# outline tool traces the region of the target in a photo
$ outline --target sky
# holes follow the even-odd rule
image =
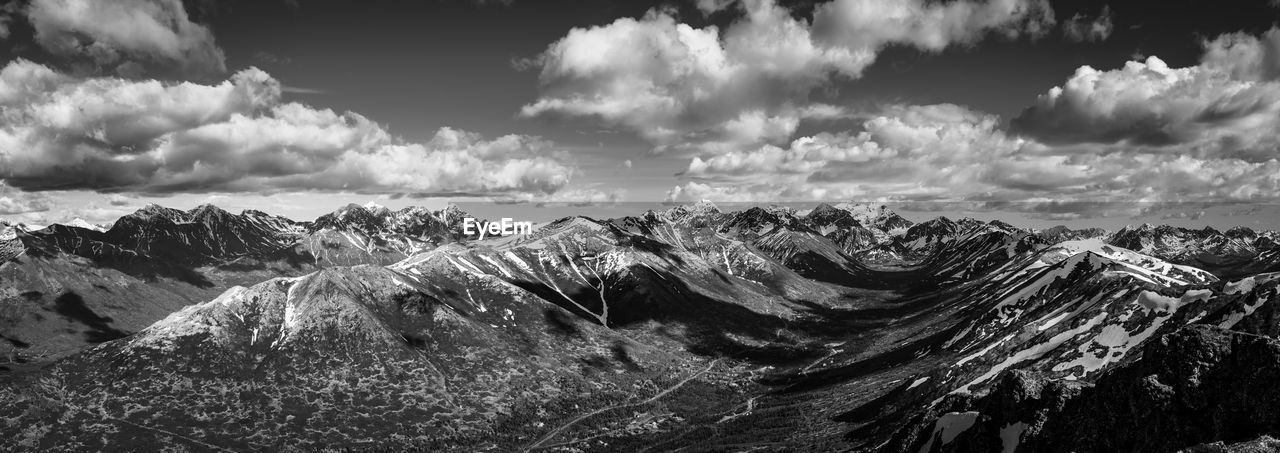
[[[1114,225],[1139,222],[1271,228],[1280,212],[1280,4],[1273,1],[824,0],[678,0],[639,2],[600,0],[524,0],[342,1],[16,0],[0,4],[0,220],[39,224],[81,219],[105,223],[151,202],[185,209],[210,202],[230,210],[257,209],[306,221],[348,203],[376,202],[391,207],[468,203],[488,211],[541,218],[578,213],[604,214],[706,199],[724,203],[803,204],[843,201],[884,203],[923,219],[937,215],[988,217],[1027,224]]]

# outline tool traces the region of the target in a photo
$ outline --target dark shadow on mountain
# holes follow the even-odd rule
[[[686,261],[676,253],[677,249],[672,245],[640,235],[629,234],[619,234],[618,247],[631,247],[654,255],[677,266],[684,266]],[[617,231],[621,233],[621,229]]]
[[[949,328],[937,332],[929,336],[892,350],[846,365],[823,369],[810,373],[768,376],[759,380],[762,384],[782,387],[778,392],[787,393],[802,392],[827,387],[905,364],[942,345],[962,328],[963,324],[957,324]]]
[[[594,323],[598,323],[594,314],[583,310],[572,302],[578,302],[577,294],[571,295],[572,301],[568,300],[559,292],[542,282],[516,281],[511,281],[513,285],[530,292],[542,299],[551,302],[572,313],[582,318],[590,321]],[[559,318],[559,320],[564,320],[564,318]]]
[[[16,348],[21,349],[25,349],[30,347],[30,344],[24,341],[12,337],[0,335],[0,338],[2,338]]]
[[[764,364],[778,365],[796,363],[819,356],[822,348],[811,344],[800,344],[786,337],[779,336],[777,332],[794,327],[794,323],[776,316],[761,314],[744,307],[698,293],[674,275],[639,265],[630,268],[627,281],[610,285],[605,297],[609,304],[608,328],[624,329],[654,321],[660,324],[678,324],[685,327],[678,339],[687,345],[689,351],[700,355],[729,357]],[[588,321],[599,324],[600,294],[592,288],[584,287],[563,294],[542,282],[514,281],[512,283]]]
[[[813,280],[852,288],[875,289],[894,289],[911,280],[912,276],[904,273],[877,271],[865,267],[855,258],[842,255],[842,261],[835,261],[814,251],[804,251],[794,255],[784,264],[801,276]]]
[[[574,323],[574,320],[562,311],[548,308],[544,312],[546,321],[550,332],[569,338],[575,338],[579,339],[584,338],[580,330]]]
[[[614,369],[613,363],[607,357],[600,355],[592,355],[588,357],[576,359],[584,372],[582,373],[589,375],[604,371],[610,371]]]
[[[402,332],[401,334],[403,339],[407,345],[411,347],[421,349],[426,347],[427,343],[426,339],[417,336]]]
[[[620,341],[615,341],[610,348],[614,360],[621,364],[629,371],[643,371],[643,368],[630,357],[626,344]]]
[[[150,256],[103,241],[102,233],[76,228],[51,228],[47,231],[42,231],[24,235],[20,237],[28,256],[51,259],[66,254],[87,258],[94,266],[111,269],[145,280],[154,280],[162,278],[169,278],[201,288],[211,288],[215,284],[189,264]]]
[[[755,364],[777,366],[791,365],[814,360],[822,356],[824,349],[820,344],[780,344],[766,343],[762,345],[749,345],[730,338],[722,332],[709,330],[697,330],[691,335],[695,342],[688,347],[689,351],[695,354],[722,357],[751,362]]]
[[[263,262],[254,260],[252,261],[235,261],[218,265],[217,268],[221,270],[235,272],[248,272],[261,270],[265,270],[267,267]]]
[[[99,343],[125,337],[130,333],[114,328],[108,324],[113,320],[109,317],[100,316],[87,306],[82,297],[73,292],[66,292],[56,298],[54,308],[56,312],[66,318],[88,326],[91,330],[84,334],[87,341],[94,343]]]
[[[896,297],[891,300],[881,301],[877,307],[859,307],[843,309],[831,308],[801,299],[788,299],[793,303],[805,307],[808,312],[816,316],[822,322],[812,322],[804,325],[806,332],[834,337],[847,337],[849,328],[877,328],[906,319],[932,316],[930,309],[938,306],[949,300],[954,300],[958,296],[934,291],[927,294],[904,297]]]
[[[840,414],[833,418],[834,421],[849,423],[861,423],[874,422],[879,418],[886,407],[903,396],[913,383],[909,380],[906,380],[888,392],[849,411]]]
[[[398,293],[392,297],[399,311],[421,316],[430,314],[433,306],[442,302],[430,295],[422,292],[414,291],[408,292]]]
[[[271,261],[282,261],[294,269],[299,269],[316,263],[317,259],[311,252],[303,250],[299,251],[300,245],[296,244],[279,250],[264,257],[264,260]]]
[[[824,337],[838,338],[847,337],[849,329],[854,327],[863,329],[882,326],[888,323],[894,317],[881,315],[880,311],[886,309],[874,308],[856,308],[840,309],[824,306],[808,300],[789,298],[789,302],[804,307],[807,313],[811,315],[812,319],[802,320],[798,325],[808,334]]]
[[[193,268],[181,265],[167,263],[157,260],[148,260],[144,258],[127,262],[104,262],[95,260],[95,264],[100,266],[114,269],[145,280],[152,281],[162,278],[168,278],[200,288],[213,288],[215,284],[199,271]]]

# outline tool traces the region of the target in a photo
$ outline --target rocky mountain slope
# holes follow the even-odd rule
[[[1223,231],[1207,228],[1197,230],[1164,225],[1158,226],[1145,224],[1140,226],[1121,229],[1108,238],[1108,243],[1138,251],[1176,263],[1196,266],[1224,277],[1238,277],[1280,270],[1280,264],[1275,253],[1280,247],[1277,243],[1277,234],[1271,231],[1257,232],[1245,227],[1238,227]]]
[[[913,451],[1228,451],[1269,445],[1280,433],[1268,384],[1280,360],[1280,273],[1258,272],[1274,254],[1274,233],[1137,227],[1108,235],[1100,230],[1029,230],[997,221],[939,218],[914,225],[881,206],[821,205],[807,211],[768,206],[728,212],[705,202],[609,220],[569,217],[544,225],[530,235],[469,240],[455,230],[463,212],[350,205],[306,224],[250,211],[236,216],[207,206],[188,212],[149,207],[101,231],[65,226],[15,234],[0,272],[7,320],[4,336],[12,351],[89,349],[41,367],[11,363],[0,396],[12,415],[0,416],[0,433],[24,451],[149,450],[425,449],[432,451]],[[40,336],[69,326],[75,335]]]
[[[151,205],[118,219],[109,229],[57,224],[36,230],[20,227],[12,229],[12,238],[0,243],[0,331],[7,341],[0,342],[0,354],[20,363],[39,362],[135,332],[189,304],[207,300],[236,285],[250,285],[273,277],[302,275],[322,268],[368,264],[389,265],[410,255],[459,238],[461,232],[449,230],[463,214],[455,208],[434,212],[412,207],[398,212],[352,205],[312,222],[300,222],[256,211],[233,214],[209,204],[185,211]]]

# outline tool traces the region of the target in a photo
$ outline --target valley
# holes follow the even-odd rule
[[[251,212],[234,215],[210,206],[186,212],[151,206],[102,230],[60,225],[15,233],[2,249],[14,251],[0,269],[6,354],[0,400],[13,411],[0,417],[0,430],[23,451],[67,451],[118,449],[311,451],[323,449],[465,451],[1169,451],[1216,443],[1264,442],[1280,428],[1267,418],[1224,431],[1273,404],[1261,386],[1280,363],[1277,314],[1276,233],[1236,229],[1225,232],[1144,226],[1110,233],[1099,230],[1030,230],[1003,223],[941,217],[914,225],[881,205],[825,204],[806,211],[771,206],[727,212],[706,201],[612,220],[570,217],[541,226],[530,235],[470,241],[458,233],[463,212],[351,205],[307,223]],[[1121,424],[1154,418],[1159,430],[1119,432],[1102,424],[1085,436],[1077,420],[1101,406]],[[1115,406],[1117,393],[1152,407],[1180,407],[1153,415]],[[1211,407],[1213,419],[1186,416]]]

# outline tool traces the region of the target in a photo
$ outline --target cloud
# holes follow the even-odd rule
[[[1108,39],[1113,30],[1112,14],[1109,5],[1105,5],[1097,16],[1091,19],[1079,13],[1062,23],[1063,34],[1070,40],[1076,42],[1089,42],[1104,41]]]
[[[795,139],[785,147],[766,145],[753,150],[714,154],[707,157],[694,157],[682,175],[695,180],[667,197],[708,198],[739,202],[741,198],[764,196],[799,201],[844,198],[913,199],[982,193],[999,177],[991,166],[998,159],[1010,160],[1009,166],[1026,167],[1016,161],[1022,150],[1035,145],[999,131],[999,119],[955,105],[943,104],[926,106],[891,106],[861,124],[861,131],[825,132]],[[746,193],[725,187],[734,184],[746,184],[753,187]]]
[[[1206,213],[1202,210],[1198,210],[1196,211],[1180,211],[1163,214],[1161,220],[1178,219],[1200,220]]]
[[[27,17],[35,31],[35,42],[53,54],[81,59],[103,68],[111,68],[120,73],[135,73],[139,63],[158,65],[195,74],[225,73],[225,55],[216,44],[209,28],[191,21],[180,0],[33,0],[26,10]]]
[[[884,106],[847,130],[822,132],[794,139],[785,144],[764,144],[736,151],[707,151],[692,157],[681,175],[686,181],[667,192],[668,201],[807,201],[849,199],[979,211],[1017,211],[1048,219],[1067,219],[1093,216],[1149,215],[1163,209],[1280,201],[1280,64],[1280,31],[1272,30],[1257,37],[1236,33],[1208,40],[1199,65],[1172,69],[1156,56],[1108,72],[1082,66],[1065,84],[1040,97],[1007,128],[999,117],[952,104]]]
[[[541,204],[566,204],[572,206],[586,206],[617,203],[623,201],[626,197],[626,191],[622,189],[574,188],[535,198]]]
[[[1053,22],[1052,10],[1041,0],[1008,0],[939,2],[882,0],[837,0],[816,6],[812,21],[795,17],[791,11],[768,0],[750,0],[738,2],[699,2],[705,12],[731,7],[740,16],[723,30],[714,26],[698,28],[681,22],[668,10],[654,9],[639,19],[623,18],[606,25],[574,29],[551,45],[530,64],[540,68],[540,97],[520,110],[523,116],[587,118],[636,133],[654,145],[656,150],[685,149],[730,151],[765,143],[780,143],[793,135],[802,119],[830,119],[841,114],[828,106],[810,104],[809,93],[837,78],[858,78],[886,46],[901,45],[938,52],[950,46],[971,44],[992,33],[1008,37],[1043,34]]]
[[[710,14],[727,9],[739,0],[696,0],[695,4],[697,8],[705,14]]]
[[[110,224],[118,219],[135,211],[137,207],[131,206],[120,206],[110,205],[106,206],[93,202],[82,205],[67,206],[60,211],[47,213],[42,220],[46,223],[54,223],[67,222],[79,218],[91,223],[104,224]]]
[[[108,204],[112,206],[128,206],[133,204],[136,200],[133,198],[125,195],[119,194],[111,194],[108,198]]]
[[[1201,63],[1191,67],[1171,68],[1155,55],[1143,62],[1129,61],[1121,69],[1101,71],[1088,66],[1080,67],[1063,85],[1050,90],[1012,121],[1014,130],[1050,144],[1115,144],[1154,153],[1167,152],[1187,152],[1197,156],[1234,156],[1256,161],[1272,159],[1279,143],[1276,133],[1280,119],[1280,29],[1273,29],[1259,38],[1242,34],[1224,35],[1206,43]]]
[[[756,150],[694,157],[682,176],[692,180],[667,192],[668,201],[685,201],[705,198],[722,201],[803,201],[849,199],[868,201],[924,201],[948,204],[964,202],[978,204],[972,209],[1004,209],[1039,213],[1050,218],[1060,218],[1063,213],[1110,212],[1135,204],[1280,200],[1280,163],[1274,159],[1260,162],[1210,156],[1198,157],[1189,152],[1154,153],[1101,145],[1079,146],[1052,146],[1005,132],[998,117],[954,105],[891,106],[862,123],[857,132],[822,133],[797,139],[785,147],[765,145]]]
[[[765,186],[751,187],[720,185],[710,185],[691,181],[671,189],[667,194],[667,201],[676,202],[689,202],[703,200],[712,200],[722,202],[743,202],[778,201],[781,189],[775,186]]]
[[[0,215],[8,215],[44,212],[51,209],[51,203],[48,198],[40,194],[34,194],[22,192],[0,182]]]
[[[1201,66],[1207,71],[1241,81],[1275,81],[1280,79],[1280,30],[1274,27],[1257,37],[1241,32],[1222,35],[1212,40],[1203,43],[1204,49]]]
[[[0,40],[8,39],[11,35],[14,18],[20,13],[21,3],[19,2],[11,2],[0,6]]]
[[[281,101],[281,83],[254,67],[236,73],[224,82],[213,85],[68,76],[26,60],[16,60],[0,70],[0,179],[24,190],[84,189],[154,193],[176,192],[314,190],[472,194],[530,192],[550,194],[567,185],[576,171],[568,156],[545,139],[514,134],[488,139],[474,133],[442,127],[428,143],[410,143],[395,137],[378,124],[358,114]]]
[[[589,206],[618,203],[626,199],[626,189],[603,189],[591,187],[570,187],[550,194],[525,192],[504,194],[499,196],[491,197],[489,201],[500,204],[519,204],[534,203],[540,206]]]

